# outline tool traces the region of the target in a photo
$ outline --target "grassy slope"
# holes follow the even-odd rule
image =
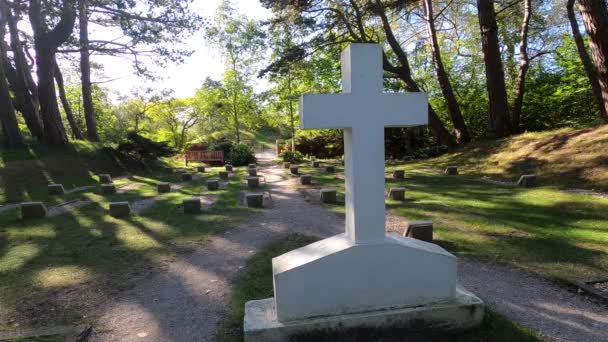
[[[50,183],[62,183],[66,189],[79,186],[94,184],[96,180],[95,175],[101,173],[110,173],[114,175],[123,174],[122,169],[102,145],[81,141],[74,141],[69,148],[50,148],[43,145],[32,147],[25,151],[0,151],[0,204],[4,202],[17,202],[43,198],[46,198],[46,185]]]
[[[535,173],[539,175],[542,184],[564,187],[575,187],[592,188],[608,190],[608,133],[608,124],[599,127],[576,130],[570,129],[563,129],[552,131],[528,133],[495,141],[482,142],[470,145],[456,152],[422,162],[415,165],[443,168],[447,165],[457,165],[461,173],[473,175],[478,174],[489,175],[493,178],[515,180],[522,174]]]
[[[245,170],[239,170],[227,189],[218,191],[219,200],[210,211],[195,216],[183,215],[180,208],[182,198],[194,195],[204,195],[208,193],[205,186],[207,177],[215,177],[220,168],[212,168],[200,179],[189,183],[183,189],[159,196],[159,202],[151,209],[139,215],[124,219],[115,219],[105,214],[109,201],[130,201],[144,197],[157,196],[156,183],[163,181],[180,182],[177,174],[141,174],[114,181],[118,187],[134,183],[140,186],[122,193],[105,197],[100,194],[98,187],[74,194],[50,198],[46,193],[47,180],[32,183],[18,177],[18,173],[10,173],[10,181],[21,181],[11,187],[22,189],[22,194],[28,198],[42,201],[49,206],[73,199],[91,199],[94,203],[59,216],[25,222],[20,220],[18,208],[0,214],[0,330],[11,328],[5,319],[10,317],[23,326],[52,322],[56,324],[68,324],[81,319],[77,312],[90,301],[85,296],[102,297],[129,285],[131,278],[151,266],[157,266],[177,253],[188,250],[189,245],[205,242],[207,236],[224,230],[235,224],[253,210],[237,206]],[[3,153],[4,161],[2,171],[17,166],[25,174],[37,173],[48,174],[46,166],[58,167],[62,164],[67,172],[51,177],[56,182],[70,180],[79,185],[95,183],[96,179],[88,166],[92,162],[79,154],[62,154],[58,151],[48,151],[42,157],[38,152],[24,161],[23,155],[12,154],[13,160]],[[103,171],[114,165],[108,162]],[[79,184],[81,174],[86,179]]]
[[[235,284],[235,290],[230,302],[227,317],[218,331],[218,341],[233,342],[242,341],[244,306],[245,302],[250,300],[267,298],[273,295],[272,273],[271,258],[316,241],[313,238],[296,234],[292,234],[286,238],[275,241],[254,256],[248,263],[244,273],[240,275]],[[522,328],[498,315],[488,312],[484,321],[480,327],[468,332],[461,334],[435,336],[424,339],[414,339],[418,341],[422,340],[445,341],[539,341],[533,334],[526,329]],[[308,336],[297,339],[299,341],[403,341],[408,338],[400,331],[377,332],[366,330],[362,332],[357,332],[345,335],[325,334],[318,336]],[[422,336],[410,336],[419,338]]]

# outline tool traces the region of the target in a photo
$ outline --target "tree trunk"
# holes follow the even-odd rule
[[[55,79],[59,92],[60,99],[69,124],[75,139],[83,139],[83,136],[77,123],[75,119],[69,102],[66,95],[63,77],[60,69],[57,63],[55,61]]]
[[[385,12],[384,5],[378,0],[375,1],[378,6],[378,15],[380,16],[385,34],[391,48],[397,57],[400,64],[398,67],[391,64],[386,55],[387,54],[383,54],[383,69],[396,75],[405,83],[408,91],[417,92],[421,92],[420,88],[412,78],[407,55],[400,45],[394,34],[391,26]],[[429,126],[437,139],[438,143],[447,146],[450,150],[457,145],[456,139],[445,127],[431,105],[429,104]]]
[[[596,76],[601,94],[601,98],[603,108],[600,112],[604,120],[608,120],[608,26],[608,10],[605,0],[578,0],[578,6],[581,13],[584,25],[589,38],[589,45],[594,66],[593,72]]]
[[[68,139],[62,122],[57,100],[54,83],[55,59],[56,49],[69,38],[74,26],[76,15],[72,0],[64,0],[62,10],[61,19],[52,30],[48,28],[41,9],[41,0],[30,0],[29,13],[30,22],[34,33],[34,45],[36,53],[36,61],[38,81],[38,93],[44,128],[45,141],[50,145],[63,146],[68,144]]]
[[[511,128],[511,132],[520,132],[520,128],[521,116],[525,91],[526,76],[529,69],[529,58],[527,50],[528,44],[529,23],[531,16],[531,0],[524,0],[524,14],[520,34],[520,63],[516,83],[516,89],[515,98],[512,115]]]
[[[586,49],[584,41],[579,29],[579,26],[574,9],[575,0],[568,0],[567,7],[567,11],[573,36],[579,56],[591,85],[592,91],[601,117],[603,118],[608,117],[608,110],[605,104],[595,67]]]
[[[79,27],[80,57],[81,81],[84,112],[85,119],[87,130],[87,138],[91,141],[99,141],[99,137],[97,129],[96,118],[92,95],[92,90],[90,70],[88,28],[88,5],[87,0],[78,0],[79,12]]]
[[[504,72],[499,43],[495,9],[493,0],[477,0],[479,22],[481,35],[482,49],[484,56],[486,75],[486,83],[489,100],[489,128],[491,136],[500,137],[508,135],[509,117],[509,111]]]
[[[288,101],[290,121],[291,135],[292,135],[291,140],[291,152],[295,152],[295,121],[293,105],[291,95],[292,97],[291,80],[292,82],[291,76],[291,72],[289,72],[287,76],[288,78]]]
[[[21,42],[19,38],[19,33],[16,20],[11,10],[3,0],[0,6],[8,24],[10,35],[10,43],[13,54],[14,66],[14,78],[10,81],[15,97],[16,102],[19,104],[19,109],[31,134],[40,141],[43,141],[44,137],[43,123],[39,112],[37,98],[31,95],[28,76],[31,77],[31,71],[27,63]],[[13,68],[10,64],[5,66],[5,73],[9,72],[8,67]]]
[[[445,99],[450,116],[453,123],[457,142],[460,143],[465,143],[471,140],[466,124],[464,120],[450,81],[442,61],[440,47],[437,38],[432,4],[432,0],[424,0],[426,19],[426,26],[429,37],[429,44],[431,49],[437,77],[442,93]]]
[[[19,129],[15,111],[10,94],[9,86],[4,71],[3,63],[0,63],[0,120],[2,123],[2,129],[6,146],[13,148],[21,148],[25,146],[23,138]],[[6,23],[3,17],[0,22],[0,37],[4,37],[5,33],[5,27]],[[0,54],[3,59],[8,54],[2,41],[0,45]]]

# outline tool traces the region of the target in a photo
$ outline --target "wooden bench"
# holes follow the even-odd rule
[[[189,161],[204,162],[217,162],[224,163],[224,151],[187,151],[185,157],[185,162],[187,167]]]

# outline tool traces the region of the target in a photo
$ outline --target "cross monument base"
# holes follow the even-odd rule
[[[328,316],[284,322],[277,321],[273,298],[246,302],[245,307],[244,333],[246,342],[270,342],[289,341],[291,337],[316,333],[339,333],[344,336],[348,336],[349,332],[356,334],[356,330],[350,329],[397,329],[414,332],[423,332],[428,331],[433,333],[461,331],[472,328],[481,323],[484,316],[484,304],[478,297],[459,286],[453,298],[432,304],[421,306],[371,311],[362,313]]]

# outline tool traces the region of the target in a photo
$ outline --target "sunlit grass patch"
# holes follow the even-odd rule
[[[61,266],[47,267],[36,272],[33,276],[33,282],[38,286],[45,288],[56,288],[77,285],[92,280],[94,277],[94,273],[86,268],[78,265],[63,265]]]

